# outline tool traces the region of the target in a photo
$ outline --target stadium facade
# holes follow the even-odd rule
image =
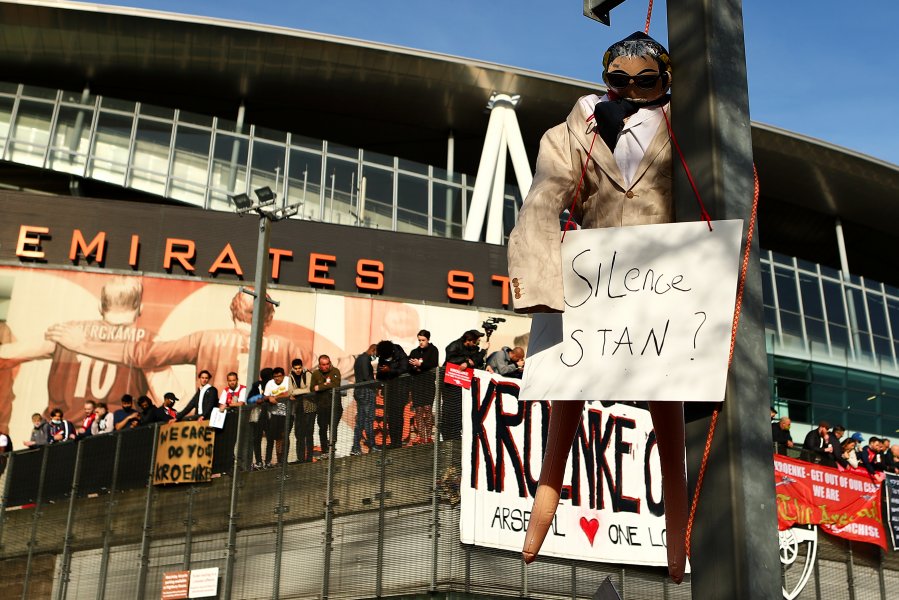
[[[4,219],[0,223],[0,316],[17,340],[38,339],[56,321],[95,318],[104,283],[110,275],[142,278],[145,330],[173,340],[182,332],[231,328],[227,306],[240,284],[254,279],[256,221],[234,217],[231,196],[269,186],[283,206],[299,204],[299,215],[273,228],[273,294],[289,299],[277,311],[278,334],[305,342],[309,354],[353,355],[384,336],[412,347],[417,329],[430,329],[439,348],[494,314],[508,319],[496,334],[495,345],[511,345],[527,333],[527,320],[510,313],[504,246],[484,242],[487,231],[469,233],[479,163],[496,94],[515,98],[514,113],[527,157],[534,162],[541,133],[562,120],[577,97],[596,90],[595,84],[473,60],[281,28],[78,3],[0,1],[0,180]],[[899,279],[895,255],[899,167],[764,124],[753,124],[753,148],[761,186],[759,223],[771,405],[794,422],[794,440],[820,420],[843,424],[849,432],[888,436],[899,431]],[[846,579],[846,553],[856,552],[855,597],[877,597],[899,581],[893,556],[831,540],[819,552],[813,597],[830,597]],[[75,413],[80,396],[53,392],[52,357],[38,354],[22,359],[0,415],[16,443],[28,437],[30,416],[56,401]],[[519,187],[510,183],[495,200],[490,220],[508,236],[522,199]],[[181,395],[192,393],[194,364],[174,367]],[[398,507],[421,532],[430,526],[411,504]],[[520,569],[512,558],[492,556],[483,568]],[[85,371],[83,384],[103,391],[105,374]],[[369,596],[416,592],[388,584]],[[866,592],[859,573],[876,573],[877,584]],[[15,562],[14,545],[0,537],[0,550]],[[487,593],[471,583],[469,571],[464,592]],[[439,575],[449,582],[458,572],[449,566]],[[588,592],[574,586],[573,597]]]

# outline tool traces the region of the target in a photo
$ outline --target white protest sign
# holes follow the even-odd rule
[[[715,221],[711,232],[705,222],[695,222],[569,231],[562,244],[562,268],[566,307],[563,314],[534,314],[521,394],[522,400],[605,400],[628,401],[657,400],[686,401],[723,401],[739,264],[742,227],[741,220]]]
[[[587,402],[563,479],[562,499],[540,555],[590,561],[660,566],[667,566],[665,521],[658,453],[648,411],[617,403],[607,408],[596,402]],[[519,381],[475,370],[470,390],[463,391],[463,419],[460,538],[463,543],[520,552],[522,547],[541,468],[550,410],[549,401],[518,402]]]

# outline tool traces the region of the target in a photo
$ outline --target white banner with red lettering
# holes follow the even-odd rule
[[[658,455],[649,412],[617,403],[608,408],[596,401],[586,405],[563,483],[563,497],[552,527],[541,550],[540,555],[581,560],[660,566],[666,566],[666,536]],[[549,414],[549,401],[518,402],[517,398],[521,382],[475,370],[470,392],[463,392],[463,422],[460,531],[462,543],[520,552],[541,468]]]

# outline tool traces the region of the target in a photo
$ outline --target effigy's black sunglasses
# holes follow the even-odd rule
[[[614,72],[610,73],[606,72],[606,80],[609,85],[616,88],[626,88],[632,80],[638,87],[644,89],[650,89],[654,87],[663,74],[659,73],[632,75],[622,72]]]

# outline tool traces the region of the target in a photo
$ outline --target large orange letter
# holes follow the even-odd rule
[[[72,262],[77,260],[79,250],[86,260],[92,252],[95,254],[95,260],[98,264],[103,262],[105,249],[106,233],[101,230],[88,245],[86,242],[80,229],[75,229],[72,236],[72,240],[70,248],[69,258]]]
[[[494,275],[491,276],[491,281],[500,285],[502,292],[502,299],[501,301],[503,306],[508,306],[510,301],[509,276]]]
[[[362,259],[358,259],[356,268],[357,276],[355,280],[356,285],[359,290],[379,291],[383,290],[384,284],[384,263],[376,260]]]
[[[269,248],[269,253],[272,258],[272,262],[271,279],[278,280],[280,275],[281,257],[292,258],[293,254],[292,250],[286,250],[273,248]]]
[[[474,276],[471,272],[456,270],[449,270],[447,277],[447,281],[450,286],[446,289],[448,298],[455,300],[470,301],[474,299]]]
[[[192,240],[172,238],[166,238],[166,248],[164,256],[164,269],[171,270],[172,260],[177,260],[186,271],[193,272],[196,268],[189,262],[194,258],[195,252],[195,242]],[[184,250],[175,251],[175,246],[184,247]]]
[[[40,248],[41,241],[41,236],[49,233],[49,228],[45,227],[25,225],[21,225],[16,248],[16,256],[24,258],[44,258],[46,253]],[[26,249],[26,246],[33,246],[37,249],[31,250]]]
[[[139,242],[140,239],[138,235],[134,234],[131,237],[131,243],[129,255],[129,265],[132,267],[137,267],[138,261],[138,256],[140,243]]]
[[[329,265],[336,264],[336,256],[317,253],[310,253],[309,258],[308,281],[311,284],[327,285],[332,286],[336,283],[332,278],[327,277],[329,269]]]
[[[220,269],[227,269],[232,270],[238,275],[242,277],[243,273],[242,269],[230,243],[227,243],[220,254],[210,268],[208,273],[214,274]]]

